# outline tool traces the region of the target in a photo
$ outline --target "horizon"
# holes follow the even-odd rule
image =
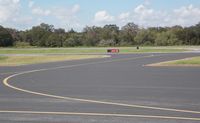
[[[18,30],[24,30],[31,29],[31,27],[39,25],[41,23],[45,23],[56,26],[54,28],[64,28],[65,30],[69,30],[72,28],[76,31],[81,32],[85,26],[99,26],[101,27],[108,24],[115,24],[121,28],[123,26],[129,22],[133,22],[143,28],[150,27],[171,27],[177,25],[184,27],[192,26],[199,23],[200,19],[200,1],[192,0],[170,0],[166,1],[154,0],[138,0],[130,1],[126,0],[122,1],[117,1],[112,0],[108,1],[104,0],[99,1],[95,0],[87,0],[87,2],[79,0],[68,0],[70,1],[61,0],[57,1],[53,0],[42,0],[44,1],[36,0],[0,0],[0,25],[9,28],[14,28]]]

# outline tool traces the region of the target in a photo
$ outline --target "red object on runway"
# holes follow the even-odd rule
[[[107,52],[110,53],[119,53],[119,49],[108,49]]]

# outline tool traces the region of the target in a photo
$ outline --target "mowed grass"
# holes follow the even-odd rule
[[[168,53],[179,52],[188,51],[185,49],[175,49],[171,48],[173,49],[158,48],[140,48],[139,50],[132,48],[134,49],[122,49],[120,50],[122,54],[123,53],[155,53],[153,52],[158,53]]]
[[[39,55],[41,56],[0,56],[0,66],[15,66],[31,64],[43,63],[52,62],[60,61],[75,60],[85,59],[98,58],[103,58],[108,56],[102,55],[65,55],[49,56],[43,56]]]
[[[166,65],[185,65],[183,66],[188,65],[190,65],[188,66],[193,65],[195,66],[198,65],[200,66],[200,55],[199,57],[195,57],[183,59],[174,61],[172,61],[164,63]]]
[[[145,65],[148,66],[200,66],[200,56],[196,57],[188,58],[177,60],[162,62],[153,64]]]
[[[26,49],[20,48],[0,48],[0,54],[62,54],[79,53],[107,53],[107,49],[111,49],[106,47],[100,48],[95,47],[93,48],[29,48],[31,49],[25,48]],[[115,47],[120,50],[120,53],[144,53],[157,52],[161,53],[176,52],[180,52],[186,51],[190,50],[186,47],[140,47],[140,49],[139,50],[134,47]]]

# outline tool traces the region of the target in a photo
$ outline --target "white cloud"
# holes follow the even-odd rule
[[[49,16],[51,14],[51,10],[42,8],[39,6],[35,5],[35,2],[31,0],[30,0],[28,4],[28,6],[31,10],[31,13],[35,15],[42,16]]]
[[[79,11],[80,9],[80,5],[77,4],[73,6],[71,11],[73,12],[71,13],[75,13]]]
[[[115,20],[114,16],[112,16],[108,13],[106,12],[108,11],[102,10],[104,11],[99,11],[95,14],[94,19],[95,22],[98,22],[102,23],[107,22],[111,22]]]
[[[144,27],[155,26],[172,26],[177,25],[186,26],[190,26],[195,24],[199,22],[200,20],[200,8],[196,7],[195,7],[192,5],[185,6],[178,8],[175,9],[171,11],[166,11],[156,10],[149,7],[149,4],[145,5],[141,4],[134,8],[133,11],[126,12],[119,14],[118,19],[116,22],[118,22],[119,25],[125,24],[131,21],[132,22],[134,22],[139,25]]]
[[[70,20],[77,17],[76,16],[76,15],[80,9],[80,6],[78,5],[74,5],[73,7],[69,8],[59,8],[61,7],[57,8],[53,8],[52,11],[52,13],[51,14],[57,18],[61,20],[66,21]]]
[[[23,17],[17,17],[13,18],[12,22],[9,24],[9,27],[11,27],[19,29],[24,29],[24,30],[28,28],[31,28],[32,27],[34,23],[33,22],[33,17],[27,16]]]
[[[54,22],[58,21],[60,23],[53,23],[56,27],[63,27],[67,28],[66,25],[68,24],[71,26],[68,28],[76,28],[78,26],[80,26],[79,22],[76,16],[77,14],[80,10],[80,5],[76,4],[71,7],[51,7],[47,9],[44,8],[35,4],[34,2],[30,1],[29,2],[29,7],[33,15],[35,15],[35,18],[39,24],[41,22],[49,23],[50,22],[51,24],[53,19]],[[48,20],[44,19],[44,17],[48,17],[50,19]],[[74,26],[76,26],[75,27],[71,27]]]
[[[45,16],[47,16],[51,14],[51,11],[47,9],[48,10],[43,9],[39,7],[36,7],[32,8],[32,13],[36,15]]]
[[[184,6],[180,8],[176,9],[172,12],[174,12],[174,14],[172,17],[173,21],[174,19],[173,23],[178,23],[182,25],[189,26],[192,24],[198,23],[200,20],[200,8],[195,7],[192,5],[188,5],[190,6]]]
[[[34,6],[35,2],[33,1],[29,1],[28,6],[30,8],[32,8]]]
[[[0,23],[6,22],[7,21],[11,19],[18,14],[20,5],[18,4],[20,4],[20,0],[0,0]]]
[[[80,20],[77,16],[78,11],[79,13],[80,7],[79,5],[74,5],[73,7],[69,8],[53,8],[52,11],[51,16],[59,20],[59,23],[55,24],[55,26],[64,28],[65,26],[65,29],[69,29],[68,30],[72,28],[79,30],[80,30],[84,27],[81,26],[79,19]]]
[[[19,18],[13,18],[13,22],[25,24],[29,24],[33,19],[32,17],[21,17]]]
[[[21,5],[21,0],[0,0],[0,23],[6,26],[19,27],[25,27],[26,25],[30,27],[39,23],[39,22],[43,22],[53,24],[57,27],[79,28],[79,30],[85,25],[92,25],[92,24],[100,26],[107,24],[115,23],[120,26],[124,25],[129,22],[133,22],[140,25],[144,27],[155,26],[174,26],[172,25],[190,26],[196,24],[200,21],[200,7],[191,4],[186,6],[178,7],[174,9],[170,10],[159,10],[151,7],[151,0],[144,0],[144,3],[133,8],[129,11],[122,12],[114,15],[110,14],[107,10],[103,10],[95,12],[92,19],[91,17],[91,23],[87,23],[81,24],[80,21],[86,19],[77,17],[80,10],[80,5],[76,4],[72,6],[62,7],[57,6],[47,8],[40,6],[33,0],[28,0],[26,7],[29,7],[30,12],[24,12]],[[31,13],[28,15],[23,15],[23,13]]]
[[[53,24],[57,27],[61,27],[69,30],[69,29],[73,28],[79,30],[80,30],[84,27],[81,26],[82,24],[81,25],[79,20],[81,19],[78,19],[77,15],[78,11],[79,13],[80,7],[79,5],[74,5],[74,6],[67,8],[53,8],[52,11],[51,16],[57,19],[58,19],[59,23],[55,24]]]
[[[36,6],[35,3],[34,4],[31,0],[29,3],[30,9],[31,7],[32,14],[40,16],[52,16],[58,19],[62,20],[67,21],[67,19],[69,19],[74,18],[74,17],[76,14],[80,9],[80,5],[77,4],[71,7],[72,8],[68,7],[69,8],[65,7],[67,8],[61,7],[55,7],[47,9],[45,9],[39,6]]]
[[[19,3],[21,1],[19,0],[12,0],[14,4]]]
[[[119,15],[119,19],[124,20],[130,17],[130,13],[128,12],[124,13],[122,13]]]
[[[119,14],[116,20],[117,25],[121,26],[124,25],[126,24],[124,23],[130,22],[130,12],[127,12]]]
[[[158,11],[150,8],[142,4],[140,5],[138,5],[131,14],[131,20],[132,20],[136,23],[143,26],[161,26],[160,23],[161,20],[162,22],[164,17],[165,19],[166,15],[165,12]]]
[[[33,24],[33,18],[29,15],[25,15],[21,14],[23,10],[21,8],[21,1],[19,0],[0,0],[0,25],[2,25],[6,27],[14,28],[19,29],[25,29],[30,28]]]
[[[154,10],[153,9],[149,9],[143,5],[141,5],[137,6],[134,10],[134,14],[136,14],[140,15],[141,18],[145,18],[151,16],[153,13],[154,15]]]
[[[196,8],[192,5],[188,5],[190,6],[184,6],[178,9],[176,9],[174,10],[175,14],[179,15],[180,17],[187,18],[187,17],[200,15],[200,9],[198,8]]]

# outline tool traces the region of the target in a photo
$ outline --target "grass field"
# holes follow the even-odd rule
[[[174,61],[170,61],[163,64],[168,65],[185,65],[183,66],[187,65],[191,66],[192,65],[196,65],[194,66],[199,65],[200,65],[200,57],[194,57],[192,58],[188,58]]]
[[[80,47],[82,48],[0,48],[0,54],[62,54],[79,53],[106,53],[108,48],[105,47],[101,48],[97,47],[91,48],[84,48]],[[136,47],[118,47],[119,50],[120,48],[120,53],[141,53],[158,52],[162,53],[175,52],[181,52],[190,50],[190,47],[140,47],[139,51],[138,49],[137,51]]]
[[[169,61],[158,63],[147,65],[148,66],[200,66],[200,55],[199,57],[195,57],[182,59],[178,60]]]
[[[51,62],[60,61],[73,60],[88,59],[95,58],[99,58],[108,57],[104,55],[60,55],[54,56],[56,55],[52,56],[43,56],[39,55],[41,56],[0,56],[0,66],[15,66],[31,64],[42,63]]]
[[[107,49],[110,49],[107,47],[78,47],[76,48],[0,48],[0,66],[12,66],[28,64],[51,62],[67,60],[73,60],[91,58],[100,58],[103,56],[97,55],[86,55],[87,54],[93,54],[103,53],[101,54],[107,53]],[[134,47],[115,47],[120,50],[120,53],[149,53],[153,52],[162,53],[167,53],[178,52],[189,51],[192,49],[200,49],[200,47],[196,47],[178,46],[170,46],[166,47],[140,47],[140,49],[139,50]],[[69,55],[67,54],[84,54],[85,52],[85,55]],[[52,55],[54,54],[61,54],[59,55]],[[50,55],[44,55],[46,54],[52,54]]]

